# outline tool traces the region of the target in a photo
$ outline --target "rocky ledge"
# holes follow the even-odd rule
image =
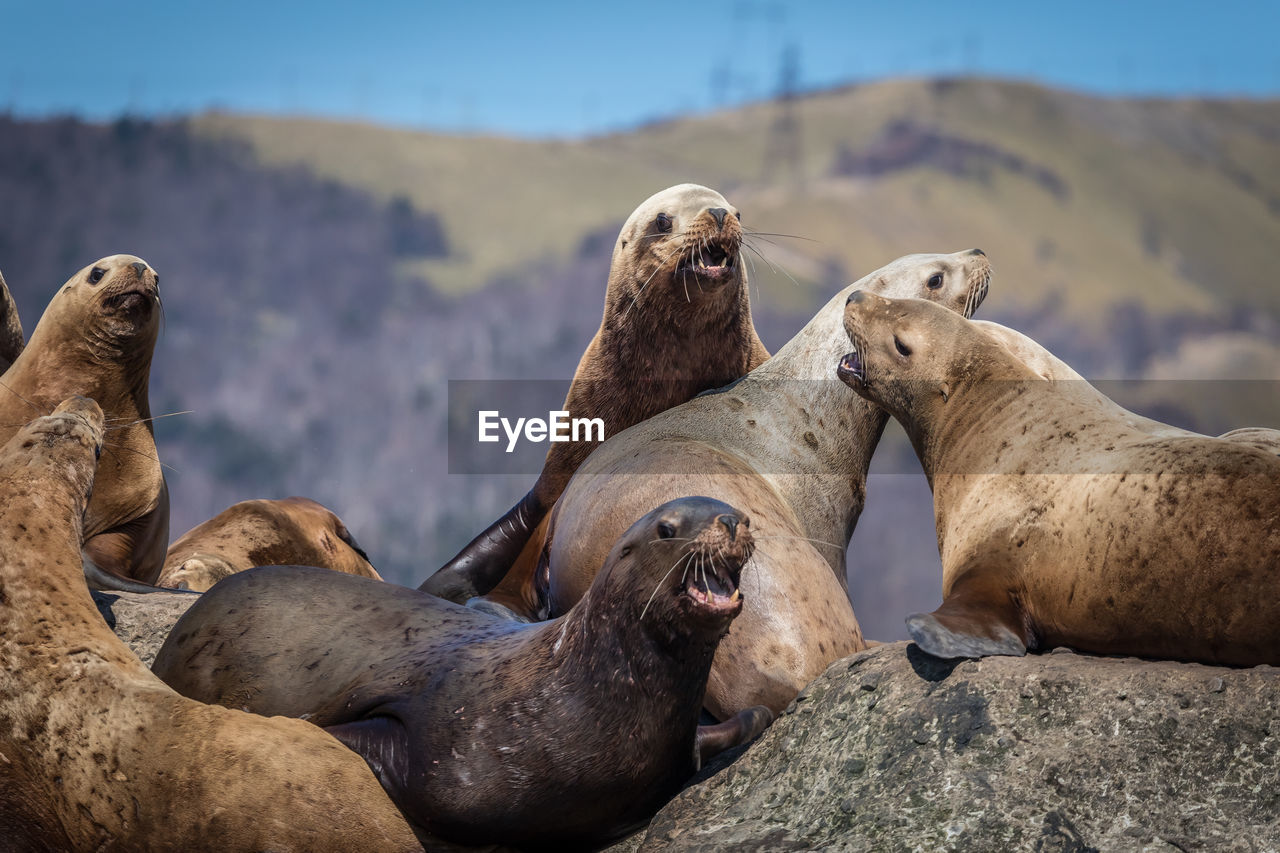
[[[158,592],[146,594],[93,591],[92,596],[101,614],[118,637],[122,640],[150,667],[174,624],[198,598],[195,594]]]
[[[1268,666],[1240,669],[1081,655],[1064,650],[1025,657],[943,662],[925,655],[916,646],[897,642],[839,661],[810,685],[764,736],[728,768],[678,794],[626,848],[644,850],[1053,850],[1271,850],[1280,848],[1280,669]]]

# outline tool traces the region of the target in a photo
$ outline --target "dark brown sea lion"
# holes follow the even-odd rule
[[[142,260],[129,254],[104,258],[78,272],[55,294],[20,355],[0,380],[0,443],[6,440],[35,416],[48,413],[62,400],[78,394],[97,400],[106,414],[107,435],[84,525],[86,566],[98,585],[140,591],[134,584],[113,585],[111,576],[153,584],[160,574],[168,541],[169,496],[156,449],[148,397],[149,373],[160,322],[158,274]]]
[[[186,700],[162,684],[109,629],[94,605],[81,575],[82,526],[98,453],[106,454],[102,411],[92,401],[76,397],[16,433],[0,451],[0,834],[0,850],[380,851],[420,849],[417,839],[361,759],[319,729],[297,720],[270,719]]]
[[[2,274],[0,274],[0,373],[4,372],[17,358],[24,346],[24,336],[17,307]]]
[[[321,504],[303,497],[291,497],[281,500],[251,500],[237,503],[185,534],[170,546],[159,582],[163,586],[203,592],[224,577],[256,566],[273,565],[307,565],[382,580],[364,552],[339,517]]]
[[[617,541],[589,594],[566,617],[532,626],[500,620],[416,591],[313,568],[264,568],[234,575],[211,589],[181,618],[158,655],[153,670],[185,696],[262,713],[306,717],[364,756],[396,803],[418,828],[459,843],[562,847],[600,844],[648,818],[695,770],[701,757],[757,735],[771,717],[764,708],[752,709],[717,727],[697,726],[706,680],[717,645],[742,607],[738,578],[754,547],[747,518],[718,500],[686,497],[650,511]]]
[[[846,293],[859,287],[897,295],[925,294],[956,311],[973,312],[987,293],[991,268],[983,252],[972,250],[948,254],[913,255],[898,259],[838,293],[778,354],[728,389],[703,396],[655,416],[608,440],[584,463],[555,507],[535,572],[513,572],[486,600],[486,607],[507,609],[520,618],[544,618],[565,612],[585,593],[603,560],[606,548],[644,508],[684,494],[707,494],[751,514],[758,546],[745,585],[750,598],[732,634],[721,644],[708,684],[706,707],[721,720],[743,708],[761,704],[780,712],[802,687],[835,660],[865,646],[846,592],[845,549],[863,507],[869,463],[888,416],[844,387],[834,376],[833,364],[849,346],[842,325]]]
[[[1280,663],[1280,484],[1280,458],[1241,442],[1211,438],[1137,419],[1084,383],[1047,381],[989,331],[924,301],[888,299],[862,291],[851,295],[844,324],[855,349],[840,362],[840,376],[860,394],[891,412],[905,426],[932,485],[943,573],[943,606],[907,619],[911,636],[926,652],[943,657],[974,657],[1066,645],[1088,651],[1234,664]]]
[[[581,359],[563,407],[574,418],[602,418],[606,438],[709,389],[718,388],[746,374],[770,357],[753,328],[746,270],[741,258],[743,234],[739,212],[716,191],[694,184],[681,184],[657,193],[639,206],[624,224],[613,252],[602,324]],[[552,444],[538,481],[525,497],[420,586],[422,590],[459,603],[489,591],[517,561],[536,562],[537,546],[526,547],[560,494],[577,468],[598,444],[584,441]]]

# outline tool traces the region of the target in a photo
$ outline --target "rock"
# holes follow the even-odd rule
[[[940,662],[906,643],[896,642],[834,663],[755,745],[722,772],[684,790],[654,817],[636,850],[1025,850],[1048,851],[1211,849],[1232,850],[1276,849],[1280,819],[1280,670],[1270,667],[1243,669],[1089,656],[1062,650],[1052,654]]]
[[[199,595],[158,592],[146,594],[94,591],[91,596],[109,626],[149,667],[175,623],[197,599]]]

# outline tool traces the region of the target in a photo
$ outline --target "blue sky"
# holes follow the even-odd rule
[[[970,73],[1027,79],[1102,94],[1277,96],[1280,92],[1280,2],[1243,2],[895,3],[747,0],[705,2],[455,2],[243,2],[0,0],[0,108],[23,115],[71,113],[102,120],[127,112],[162,116],[210,109],[319,115],[435,129],[537,136],[573,136],[626,128],[641,122],[766,97],[777,88],[783,50],[795,46],[800,87],[808,89],[893,76]]]

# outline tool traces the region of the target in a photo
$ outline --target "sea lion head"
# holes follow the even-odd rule
[[[966,317],[972,317],[988,293],[992,268],[984,252],[978,248],[947,254],[913,254],[901,257],[864,278],[854,285],[853,290],[859,290],[895,299],[922,298],[938,303]]]
[[[707,497],[687,497],[665,503],[638,520],[615,544],[600,578],[610,586],[609,598],[627,602],[628,617],[639,621],[656,636],[670,640],[701,634],[718,640],[742,608],[743,598],[739,585],[742,568],[751,555],[754,547],[748,516],[727,504]]]
[[[613,254],[608,297],[609,305],[624,310],[631,305],[650,306],[678,300],[682,304],[700,305],[714,300],[737,299],[737,294],[747,283],[740,255],[743,236],[740,212],[716,191],[696,184],[679,184],[651,196],[633,212],[621,230]]]
[[[146,261],[131,255],[113,255],[99,260],[85,267],[69,279],[51,301],[39,325],[56,325],[64,337],[81,337],[96,353],[117,355],[144,351],[149,355],[158,333],[160,312],[159,277]],[[42,331],[38,326],[33,338]]]
[[[844,328],[854,348],[839,361],[837,375],[856,392],[907,424],[920,421],[979,383],[1035,377],[1000,342],[966,318],[940,304],[921,299],[894,299],[857,289],[848,296],[844,316]]]

